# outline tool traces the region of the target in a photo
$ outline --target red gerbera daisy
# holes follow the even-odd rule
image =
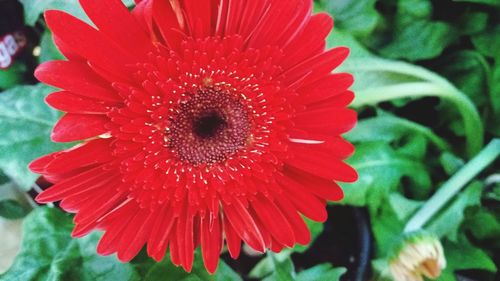
[[[215,272],[224,241],[233,259],[238,257],[242,241],[260,253],[268,249],[278,252],[284,248],[309,243],[310,235],[301,215],[320,222],[326,219],[325,201],[342,199],[343,193],[335,181],[356,181],[357,173],[342,161],[353,153],[354,147],[339,136],[354,127],[356,113],[346,108],[355,96],[348,89],[354,81],[350,74],[331,72],[349,55],[346,47],[325,51],[325,39],[334,25],[327,14],[312,15],[312,0],[155,0],[141,1],[131,13],[119,0],[79,0],[95,28],[62,11],[47,11],[45,17],[57,45],[68,60],[47,62],[38,68],[35,75],[42,82],[63,89],[48,96],[46,101],[55,108],[67,112],[54,128],[52,138],[56,142],[82,141],[74,148],[45,156],[31,163],[30,168],[55,184],[37,197],[38,202],[60,201],[61,209],[76,213],[73,236],[80,237],[95,229],[105,231],[96,251],[104,255],[116,253],[121,261],[130,261],[146,243],[148,254],[156,260],[161,260],[169,248],[172,263],[191,270],[194,250],[200,245],[206,269]]]

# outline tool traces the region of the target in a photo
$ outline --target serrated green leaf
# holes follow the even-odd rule
[[[433,22],[425,20],[420,20],[418,21],[413,21],[396,33],[394,39],[387,45],[380,49],[380,53],[387,58],[400,59],[406,59],[412,61],[435,58],[440,55],[447,46],[455,40],[456,36],[456,32],[452,26],[444,22]]]
[[[421,161],[400,153],[384,142],[367,142],[358,144],[356,154],[347,161],[358,171],[359,177],[358,182],[351,184],[343,184],[345,195],[343,203],[356,206],[368,206],[373,210],[377,209],[380,205],[384,197],[399,187],[402,177],[406,177],[412,185],[424,191],[429,189],[431,183],[427,168]]]
[[[435,216],[433,220],[427,225],[426,229],[439,237],[446,237],[452,241],[457,241],[458,233],[459,229],[464,218],[464,213],[467,207],[479,205],[483,186],[480,182],[474,182],[467,187],[464,191],[460,193],[456,199],[446,208],[442,212]]]
[[[463,159],[459,158],[451,153],[445,152],[440,157],[440,163],[441,165],[444,169],[447,175],[451,176],[452,175],[456,173],[465,163]]]
[[[0,203],[0,217],[2,217],[8,219],[18,219],[22,218],[28,214],[28,211],[20,204],[15,200],[11,199],[6,199],[8,200],[1,200]]]
[[[460,236],[457,243],[446,241],[443,244],[445,254],[447,262],[447,266],[441,277],[440,276],[439,281],[455,281],[454,272],[458,270],[477,269],[493,272],[497,272],[497,267],[489,255],[479,248],[472,245],[464,236]]]
[[[495,58],[500,56],[499,49],[500,51],[500,25],[486,29],[483,33],[481,33],[471,37],[472,42],[478,51],[484,55],[490,57]]]
[[[53,91],[50,87],[41,84],[34,86],[21,86],[11,89],[0,94],[0,134],[3,136],[0,139],[0,169],[20,186],[25,189],[30,189],[35,180],[38,176],[29,171],[28,164],[34,159],[48,153],[61,149],[68,148],[72,144],[58,144],[51,142],[50,137],[51,131],[59,116],[58,112],[50,108],[44,103],[44,99],[47,94]]]
[[[342,276],[347,272],[346,268],[335,268],[330,264],[320,264],[308,269],[304,270],[297,274],[295,281],[322,281],[326,280],[331,281],[339,281]]]
[[[424,136],[441,150],[450,150],[450,145],[445,140],[438,136],[430,129],[417,123],[386,113],[379,114],[379,116],[360,120],[354,129],[343,136],[351,142],[364,142],[381,141],[389,143],[401,140],[403,138],[409,135],[420,135]]]
[[[376,0],[349,0],[333,1],[323,0],[322,3],[326,11],[332,15],[336,22],[336,26],[343,30],[344,30],[357,37],[363,37],[369,35],[376,27],[380,16],[375,7]]]
[[[393,210],[392,206],[386,201],[382,201],[385,202],[380,209],[375,212],[371,212],[372,229],[375,240],[376,257],[384,257],[388,256],[391,252],[398,244],[401,240],[404,227],[405,223],[403,221],[399,220],[395,210]]]
[[[423,202],[408,199],[398,193],[392,193],[389,197],[389,202],[393,210],[397,217],[400,221],[404,221],[407,219],[416,211],[423,205]]]
[[[269,275],[273,272],[275,266],[275,262],[273,261],[269,255],[267,255],[258,262],[250,272],[249,274],[248,274],[250,278],[258,279],[262,279]],[[273,254],[275,259],[278,263],[283,262],[287,259],[289,259],[289,258],[292,253],[293,252],[289,249],[285,249],[281,252],[276,254]]]
[[[81,239],[73,239],[70,234],[73,227],[70,216],[56,209],[41,207],[34,210],[25,220],[23,224],[23,237],[21,250],[10,269],[4,274],[0,276],[1,281],[39,281],[43,280],[58,281],[77,280],[81,281],[140,280],[131,265],[119,262],[115,257],[104,257],[97,254],[95,248],[99,235],[95,233]]]
[[[463,224],[465,229],[473,235],[476,239],[481,240],[489,240],[491,241],[490,245],[493,247],[500,247],[500,241],[498,241],[498,237],[500,237],[500,217],[490,212],[484,208],[479,208],[471,215],[467,216]]]
[[[263,279],[263,281],[291,281],[295,280],[295,274],[294,265],[291,259],[289,258],[288,258],[283,261],[279,261],[274,255],[274,253],[269,253],[268,256],[270,256],[270,260],[272,261],[273,266],[273,270],[271,275]]]
[[[488,78],[490,74],[490,68],[487,62],[483,56],[477,52],[473,51],[462,51],[447,57],[442,63],[443,67],[440,72],[452,82],[474,102],[476,106],[480,107],[488,103]]]
[[[488,19],[489,17],[487,13],[481,12],[467,11],[460,19],[459,26],[459,30],[461,34],[466,35],[474,35],[483,31],[487,27]]]

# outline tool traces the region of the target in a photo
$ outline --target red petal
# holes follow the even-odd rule
[[[118,207],[111,212],[105,217],[104,217],[100,223],[101,228],[105,229],[105,233],[100,240],[97,247],[97,252],[101,255],[109,255],[117,251],[120,246],[120,241],[124,233],[124,229],[126,228],[130,221],[132,221],[137,214],[139,208],[133,200],[129,200]]]
[[[213,274],[216,270],[218,265],[219,260],[219,256],[222,249],[222,237],[220,219],[218,215],[213,221],[212,228],[210,225],[210,221],[208,217],[202,218],[200,226],[201,240],[201,245],[203,257],[204,264],[209,273]]]
[[[286,246],[291,247],[295,244],[295,240],[292,229],[283,215],[273,202],[269,201],[269,199],[264,196],[259,196],[256,200],[251,203],[253,207],[255,212],[264,225],[270,232],[270,233],[277,241]]]
[[[123,66],[127,64],[135,63],[136,59],[127,55],[120,47],[112,42],[100,32],[96,30],[87,24],[71,15],[61,11],[51,10],[45,12],[45,17],[47,24],[57,38],[66,46],[79,55],[104,68],[112,72],[117,72],[126,71]]]
[[[296,33],[301,30],[307,21],[312,9],[312,1],[308,0],[290,0],[288,1],[272,2],[270,7],[255,28],[253,35],[248,42],[248,46],[254,48],[261,48],[269,45],[284,46],[288,42],[295,37]]]
[[[232,226],[236,232],[241,238],[244,241],[251,247],[255,250],[259,252],[264,252],[266,246],[263,238],[261,233],[254,220],[245,207],[241,203],[238,198],[234,198],[234,199],[231,205],[229,205],[223,202],[223,210]]]
[[[29,164],[29,168],[32,172],[40,174],[44,174],[46,168],[49,163],[55,159],[58,155],[62,153],[63,152],[55,152],[41,157],[33,161]]]
[[[56,92],[51,94],[46,97],[46,102],[51,106],[56,109],[70,113],[91,114],[105,114],[109,111],[109,107],[101,101],[84,97],[82,96],[71,93],[71,92],[62,91],[60,92]]]
[[[313,83],[304,86],[297,90],[299,94],[298,103],[301,104],[308,104],[325,100],[330,98],[335,97],[344,92],[354,83],[354,79],[351,74],[343,73],[339,73],[337,74],[331,74]]]
[[[286,164],[300,170],[302,170],[322,178],[330,180],[334,180],[344,182],[354,182],[357,180],[358,176],[355,170],[350,166],[342,162],[341,160],[329,157],[325,157],[325,155],[317,153],[311,153],[307,154],[295,154],[295,158],[287,159]]]
[[[212,6],[211,4],[212,0],[184,0],[182,2],[187,21],[191,35],[195,38],[204,38],[212,35]]]
[[[349,53],[349,49],[345,47],[338,47],[306,60],[291,68],[285,71],[282,75],[283,83],[286,85],[290,85],[294,84],[298,80],[303,80],[305,76],[309,80],[303,83],[308,84],[313,82],[319,79],[325,75],[329,73],[340,65],[347,57]]]
[[[74,114],[70,113],[63,116],[54,127],[51,137],[53,141],[58,142],[69,142],[87,139],[93,137],[95,137],[105,133],[109,131],[104,127],[109,121],[107,117],[100,115],[92,115]]]
[[[128,262],[134,258],[140,251],[147,240],[149,236],[151,231],[153,218],[157,215],[156,212],[152,211],[147,208],[137,210],[137,214],[134,219],[129,222],[127,226],[123,231],[122,238],[119,243],[119,246],[117,250],[119,260],[123,262]]]
[[[288,69],[307,59],[322,53],[324,51],[326,43],[326,38],[330,33],[333,27],[333,21],[330,15],[324,13],[320,13],[311,17],[307,24],[299,35],[295,37],[293,41],[284,49],[284,56],[282,59],[283,69]]]
[[[331,108],[326,108],[315,110],[308,110],[297,114],[293,120],[297,128],[308,132],[329,135],[339,135],[348,132],[356,125],[357,119],[357,113],[353,110],[333,107]]]
[[[55,157],[55,159],[48,164],[45,169],[46,173],[66,173],[72,170],[97,164],[105,163],[113,159],[110,148],[111,139],[96,139],[98,140],[93,140],[78,146],[69,150],[64,151]]]
[[[307,217],[315,221],[322,222],[326,221],[328,215],[326,211],[326,202],[309,193],[307,189],[303,187],[300,187],[293,183],[290,179],[285,176],[281,174],[277,174],[276,178],[281,187],[285,190],[283,193],[295,206],[299,211]]]
[[[146,58],[146,56],[152,49],[152,45],[150,40],[144,31],[139,25],[135,18],[131,14],[121,0],[80,0],[80,4],[88,16],[101,32],[114,41],[115,43],[124,48],[131,54],[139,58]]]
[[[149,255],[159,262],[162,259],[166,251],[168,245],[169,237],[175,221],[173,209],[170,205],[165,205],[158,213],[158,217],[154,225],[148,244],[147,250]]]
[[[355,149],[353,145],[340,137],[329,137],[317,142],[307,143],[308,140],[294,139],[292,133],[290,140],[292,141],[289,145],[289,151],[291,155],[307,155],[312,154],[319,158],[332,157],[332,158],[345,159],[349,157],[353,154]]]
[[[230,222],[228,220],[227,216],[224,216],[223,225],[224,232],[227,246],[230,255],[233,259],[237,259],[239,256],[241,248],[241,239],[234,229]]]
[[[311,238],[310,232],[306,224],[293,205],[286,199],[282,196],[278,196],[276,199],[277,205],[281,211],[288,221],[293,230],[295,239],[298,243],[302,245],[306,245],[310,242]]]
[[[80,62],[60,61],[50,61],[38,66],[35,72],[36,78],[45,83],[56,87],[61,88],[80,95],[101,100],[114,101],[120,101],[121,98],[109,88],[105,81],[104,81],[91,70],[87,65]]]
[[[326,180],[310,174],[306,172],[288,166],[284,172],[285,176],[289,177],[297,186],[303,188],[321,198],[325,200],[334,201],[340,201],[343,197],[343,191],[339,185],[332,180]]]
[[[179,48],[180,42],[178,32],[184,30],[184,22],[179,21],[184,19],[178,1],[168,2],[170,1],[153,1],[152,6],[153,18],[156,23],[158,28],[162,35],[164,40],[170,48],[175,49]]]
[[[39,203],[47,203],[57,201],[62,199],[81,190],[85,190],[87,188],[92,188],[96,185],[100,184],[104,180],[111,178],[116,171],[104,171],[101,167],[97,167],[84,172],[79,174],[75,176],[64,180],[56,184],[45,190],[36,197],[36,201]]]

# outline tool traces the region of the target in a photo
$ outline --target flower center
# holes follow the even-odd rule
[[[208,138],[215,137],[220,131],[224,129],[227,124],[224,118],[217,111],[209,112],[203,116],[201,116],[196,120],[194,122],[194,130],[195,134],[202,138]]]
[[[167,136],[168,137],[170,146],[177,155],[180,160],[196,165],[220,162],[226,159],[241,149],[246,146],[250,133],[251,123],[246,107],[240,98],[218,89],[208,88],[207,89],[199,90],[195,93],[188,93],[188,99],[179,105],[176,112],[170,119],[170,124]]]

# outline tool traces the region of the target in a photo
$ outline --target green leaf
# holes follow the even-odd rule
[[[462,15],[459,22],[459,30],[461,34],[466,35],[474,35],[483,31],[487,27],[488,19],[488,14],[483,12],[477,12],[469,11]]]
[[[0,201],[0,217],[2,217],[8,219],[18,219],[22,218],[28,214],[28,211],[15,200],[11,199],[6,199],[8,200],[4,200]]]
[[[263,279],[263,281],[290,281],[295,280],[295,274],[294,265],[291,259],[289,258],[285,259],[284,261],[280,261],[276,258],[274,253],[270,252],[267,254],[272,262],[273,266],[272,274],[269,276]]]
[[[401,241],[405,223],[399,219],[397,214],[398,210],[394,210],[388,201],[384,201],[384,203],[380,209],[375,212],[371,211],[372,231],[375,238],[376,254],[377,257],[384,257],[388,256],[399,243]]]
[[[488,244],[492,247],[500,247],[500,241],[498,241],[498,237],[500,237],[500,217],[488,211],[484,208],[479,208],[471,215],[467,216],[463,224],[465,229],[471,233],[476,239],[481,240],[488,240],[492,241]]]
[[[446,152],[441,155],[440,160],[441,165],[444,169],[446,173],[446,174],[450,176],[454,174],[461,168],[462,168],[465,163],[463,159],[459,158],[451,153]]]
[[[218,268],[214,275],[210,275],[206,270],[203,263],[202,256],[199,249],[195,253],[194,261],[192,271],[188,273],[180,267],[177,267],[170,261],[168,253],[161,262],[153,264],[145,275],[143,281],[152,281],[165,280],[166,276],[168,276],[168,280],[189,281],[242,281],[241,277],[226,264],[221,259]]]
[[[360,142],[383,141],[388,143],[397,141],[409,135],[420,135],[424,136],[442,150],[450,150],[450,145],[445,140],[433,133],[431,129],[414,122],[386,113],[382,113],[376,117],[360,120],[355,128],[344,136],[351,142]]]
[[[78,281],[139,280],[131,265],[119,262],[115,257],[104,257],[97,254],[95,249],[99,236],[96,232],[81,239],[73,239],[70,234],[73,227],[71,217],[56,209],[44,207],[40,207],[33,211],[25,220],[23,226],[23,237],[21,249],[12,266],[6,273],[0,276],[1,281],[15,281],[19,280],[28,281],[48,280],[53,281],[80,280]]]
[[[9,182],[10,180],[0,169],[0,185],[2,185]]]
[[[43,33],[40,44],[41,50],[39,61],[41,63],[48,61],[55,60],[64,60],[65,58],[57,48],[54,43],[52,35],[52,33],[48,29]]]
[[[479,205],[483,186],[480,182],[476,182],[469,185],[464,191],[460,193],[456,199],[452,202],[427,225],[426,230],[435,234],[440,237],[446,237],[453,241],[457,241],[458,233],[460,227],[464,219],[464,213],[467,207]]]
[[[476,269],[489,271],[492,272],[496,272],[497,268],[495,264],[488,254],[479,248],[476,247],[471,244],[464,235],[461,235],[457,242],[444,241],[443,246],[447,262],[447,266],[438,281],[455,281],[454,272],[458,270]]]
[[[8,69],[0,69],[0,89],[8,89],[13,87],[17,84],[19,84],[22,82],[23,76],[26,71],[26,67],[24,64],[17,62],[13,63]]]
[[[42,1],[38,0],[19,0],[23,4],[25,19],[25,23],[28,25],[34,26],[36,22],[42,13],[47,10],[52,9],[61,10],[71,14],[74,16],[86,21],[90,21],[86,15],[77,0],[46,0]]]
[[[326,280],[333,281],[339,281],[342,276],[347,272],[346,268],[335,268],[330,264],[321,264],[305,270],[298,273],[295,279],[297,281],[322,281]]]
[[[398,193],[394,192],[389,197],[389,203],[397,217],[401,221],[405,221],[423,205],[423,202],[408,199],[402,195]]]
[[[380,53],[387,58],[400,59],[406,59],[412,61],[435,58],[440,55],[447,46],[455,40],[456,36],[456,32],[452,26],[444,22],[432,22],[425,20],[420,20],[418,21],[413,21],[396,33],[394,39],[387,45],[380,49]]]
[[[490,132],[496,136],[500,137],[500,122],[497,121],[500,120],[500,55],[496,60],[492,72],[490,82],[491,80],[490,91],[490,104],[492,108],[492,112],[490,117],[489,124],[488,128]]]
[[[337,27],[348,32],[354,36],[359,37],[364,37],[373,32],[377,25],[380,16],[375,7],[376,0],[340,0],[334,1],[324,0],[320,3],[323,3],[325,10],[331,14],[335,20]]]
[[[272,273],[275,267],[276,263],[280,263],[284,262],[289,259],[292,253],[291,249],[285,249],[279,253],[273,254],[273,258],[277,261],[273,261],[269,254],[260,260],[249,273],[249,277],[256,279],[262,279]]]
[[[474,102],[476,106],[481,107],[489,102],[488,91],[488,78],[490,74],[490,68],[487,61],[485,59],[480,53],[473,51],[461,51],[448,57],[441,62],[444,67],[439,71],[452,82]]]
[[[495,58],[500,56],[499,49],[500,51],[500,25],[486,29],[483,33],[481,33],[471,37],[472,42],[478,51],[484,55],[490,57]]]
[[[38,176],[30,172],[27,166],[34,159],[45,154],[71,146],[71,144],[58,144],[51,142],[50,137],[51,131],[53,126],[59,117],[59,113],[51,109],[44,103],[44,99],[47,94],[53,91],[52,88],[40,84],[35,86],[21,86],[11,89],[0,94],[0,134],[3,136],[0,139],[0,169],[20,186],[25,189],[30,189],[35,180]]]
[[[373,210],[378,208],[384,198],[392,191],[396,190],[400,185],[402,177],[406,177],[411,185],[420,190],[427,191],[430,187],[431,182],[426,165],[420,161],[399,152],[393,148],[386,142],[366,142],[357,145],[357,152],[347,161],[358,171],[359,177],[358,182],[351,184],[343,184],[345,195],[343,203],[356,206],[368,206]]]

